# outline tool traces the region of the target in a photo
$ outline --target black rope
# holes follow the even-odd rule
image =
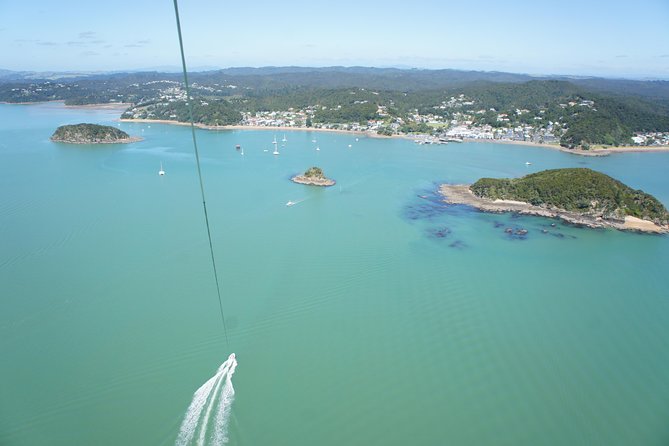
[[[222,324],[226,342],[229,349],[229,343],[225,321],[218,277],[208,215],[206,204],[205,195],[201,171],[200,162],[195,130],[193,115],[192,102],[188,80],[181,28],[177,0],[173,0],[180,48],[184,81],[187,98],[187,103],[189,114],[191,131],[201,194],[205,220],[212,264],[216,287]]]

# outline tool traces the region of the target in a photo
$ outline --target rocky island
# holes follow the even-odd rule
[[[594,228],[603,227],[644,232],[661,233],[669,233],[669,214],[664,206],[654,197],[639,190],[635,190],[604,174],[585,168],[566,168],[542,171],[515,179],[501,179],[483,178],[471,185],[441,185],[440,192],[445,196],[446,202],[453,204],[465,204],[487,212],[516,212],[521,214],[542,216],[561,219],[568,222]]]
[[[94,124],[82,123],[73,125],[65,125],[58,127],[51,137],[51,141],[78,144],[99,144],[128,143],[140,141],[140,137],[132,137],[125,132],[114,127]]]
[[[321,186],[325,187],[333,185],[337,183],[332,179],[326,178],[321,168],[317,167],[311,167],[302,175],[294,176],[291,180],[296,183],[307,185]]]

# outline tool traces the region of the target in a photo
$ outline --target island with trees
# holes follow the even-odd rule
[[[326,177],[325,176],[321,168],[317,167],[311,167],[304,172],[304,174],[295,176],[291,179],[293,182],[301,184],[326,187],[336,184],[335,181]]]
[[[125,132],[115,127],[95,124],[82,123],[73,125],[65,125],[58,127],[51,137],[51,141],[75,144],[100,144],[129,143],[142,140],[138,137],[132,137]]]
[[[604,227],[645,232],[664,233],[669,232],[669,214],[661,202],[654,197],[640,190],[635,190],[604,174],[585,168],[566,168],[546,170],[515,179],[503,179],[483,178],[471,185],[441,185],[440,190],[448,203],[469,205],[486,212],[516,212],[521,214],[542,216],[561,219],[568,222],[589,227]]]

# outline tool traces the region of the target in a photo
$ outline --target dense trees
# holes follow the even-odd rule
[[[304,176],[308,178],[315,178],[319,179],[321,178],[325,178],[324,174],[321,168],[317,167],[313,166],[315,167],[311,167],[305,171]]]
[[[95,124],[80,123],[82,124],[66,125],[58,127],[50,139],[59,142],[82,143],[93,143],[121,141],[129,139],[129,135],[123,131],[114,127]]]
[[[334,107],[328,108],[323,107],[317,110],[314,114],[313,121],[323,123],[346,123],[355,122],[365,124],[370,120],[376,118],[377,105],[368,101],[363,103],[348,103]]]
[[[483,73],[448,70],[409,70],[331,67],[327,68],[294,68],[234,69],[192,74],[192,90],[195,120],[200,123],[224,125],[239,123],[242,112],[308,110],[310,117],[306,125],[317,123],[362,123],[379,118],[400,124],[399,132],[430,132],[431,128],[412,118],[415,114],[439,116],[446,124],[455,116],[467,115],[466,120],[482,125],[511,128],[521,125],[552,131],[566,147],[584,147],[594,144],[627,145],[635,132],[669,132],[669,82],[657,82],[562,79],[551,80],[501,73]],[[142,105],[137,117],[185,121],[189,120],[181,78],[178,74],[158,73],[125,73],[58,81],[0,83],[0,101],[29,102],[60,99],[69,104],[124,102]],[[638,96],[623,95],[628,87]],[[389,126],[384,126],[379,132],[392,133]],[[452,104],[461,95],[467,99]]]
[[[484,178],[479,180],[470,187],[475,195],[492,199],[518,200],[540,206],[552,207],[580,213],[601,213],[611,218],[622,218],[629,215],[666,224],[669,219],[669,215],[663,205],[654,197],[639,190],[634,190],[607,175],[585,168],[568,168],[547,170],[516,179],[500,179]]]
[[[242,117],[241,113],[233,108],[234,107],[225,100],[215,100],[207,101],[195,100],[193,104],[193,118],[194,122],[208,125],[230,125],[237,124],[241,121]],[[156,119],[173,120],[187,123],[190,119],[190,114],[188,106],[185,101],[175,101],[169,102],[146,103],[142,104],[138,111],[138,118],[149,119]],[[124,118],[132,118],[134,114],[128,111],[121,116]]]

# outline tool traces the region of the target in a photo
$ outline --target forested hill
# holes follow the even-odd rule
[[[248,117],[265,114],[265,122],[274,121],[282,125],[338,125],[385,134],[402,133],[420,133],[438,135],[453,126],[466,125],[485,137],[542,142],[559,142],[565,146],[587,148],[593,144],[630,145],[634,136],[647,145],[668,143],[669,135],[669,82],[557,77],[534,77],[522,74],[472,71],[350,67],[307,68],[301,67],[267,67],[263,68],[241,68],[191,73],[190,78],[197,122],[221,125],[248,122]],[[0,71],[0,102],[31,102],[62,100],[71,105],[116,102],[133,104],[123,117],[139,119],[146,118],[182,121],[186,119],[185,94],[180,73],[149,72],[101,74],[69,73],[64,78],[48,72],[49,80],[38,80],[40,73],[17,73]]]
[[[597,215],[612,219],[623,219],[627,215],[655,222],[660,225],[666,225],[669,220],[669,214],[664,206],[656,198],[640,190],[635,190],[616,180],[602,173],[585,168],[567,168],[561,169],[546,170],[515,179],[500,179],[484,178],[477,181],[470,188],[475,195],[493,200],[497,199],[522,201],[533,205],[570,211],[582,214]]]

